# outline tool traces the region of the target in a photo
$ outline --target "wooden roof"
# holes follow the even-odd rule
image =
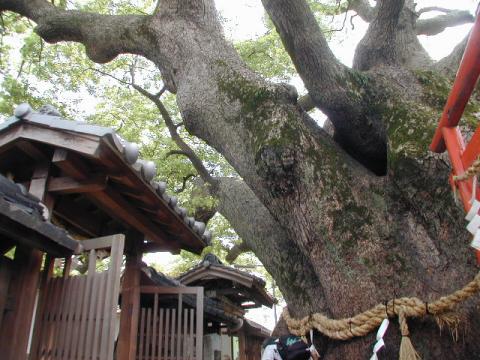
[[[244,319],[244,324],[243,328],[247,336],[259,337],[260,338],[264,339],[270,336],[271,336],[271,331],[263,326],[253,321],[248,319]]]
[[[0,244],[0,253],[4,253],[14,246],[20,244],[29,247],[35,248],[55,256],[66,256],[71,255],[79,249],[79,242],[69,237],[65,231],[46,221],[42,215],[43,211],[43,207],[39,204],[39,200],[30,195],[21,187],[0,175],[0,233],[2,237]]]
[[[209,243],[211,235],[203,224],[186,215],[186,210],[177,205],[177,199],[165,193],[165,183],[153,180],[157,175],[154,163],[138,159],[138,149],[135,144],[125,142],[113,129],[75,121],[65,120],[54,110],[48,109],[48,113],[33,112],[27,104],[22,104],[15,110],[15,115],[0,125],[0,173],[13,175],[15,182],[22,183],[34,193],[36,181],[47,181],[48,194],[54,203],[53,212],[55,219],[63,224],[68,231],[82,237],[95,237],[133,231],[144,235],[143,251],[167,251],[177,252],[182,249],[198,253]],[[47,178],[42,178],[40,174],[34,174],[34,169],[40,163],[48,164],[49,171]]]
[[[210,294],[215,297],[223,298],[229,302],[235,303],[245,309],[259,307],[263,305],[271,308],[274,303],[274,299],[269,295],[265,289],[265,282],[260,278],[248,273],[223,264],[217,257],[212,254],[208,254],[198,265],[181,275],[178,279],[181,283],[191,286],[204,286],[206,294]]]

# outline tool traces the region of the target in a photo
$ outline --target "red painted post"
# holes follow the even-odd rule
[[[445,151],[445,145],[441,131],[443,127],[453,127],[457,125],[462,115],[466,105],[472,93],[480,73],[480,14],[477,14],[476,20],[468,41],[454,84],[450,93],[437,129],[430,147],[432,151],[440,153]]]

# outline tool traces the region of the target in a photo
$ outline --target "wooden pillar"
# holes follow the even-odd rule
[[[13,308],[5,314],[3,321],[6,326],[3,326],[0,336],[0,352],[5,360],[27,360],[27,349],[33,315],[41,264],[43,255],[40,251],[29,248],[25,248],[17,246],[14,260],[16,272],[15,276],[12,280],[11,292]]]
[[[17,246],[14,259],[15,275],[11,283],[10,295],[12,299],[12,309],[4,315],[4,323],[9,325],[3,327],[0,336],[0,353],[5,360],[27,360],[27,350],[34,313],[35,302],[37,297],[37,293],[43,256],[42,252],[35,249],[22,246]],[[47,205],[51,214],[53,204],[53,200],[46,194],[47,183],[50,169],[50,164],[47,162],[37,164],[30,183],[29,192],[40,199],[42,201],[49,200]]]
[[[30,359],[33,353],[37,352],[40,341],[41,335],[41,327],[35,327],[35,324],[39,324],[42,314],[42,310],[44,307],[45,299],[43,296],[43,292],[45,289],[48,280],[52,278],[54,270],[55,260],[52,256],[47,254],[45,257],[44,269],[41,275],[39,290],[39,299],[37,305],[37,310],[35,316],[34,328],[32,341],[30,351]]]
[[[239,346],[239,360],[246,360],[248,359],[247,355],[246,338],[244,329],[242,329],[238,332]]]
[[[138,248],[134,248],[132,252],[127,254],[126,264],[122,287],[121,314],[119,336],[117,346],[117,360],[135,360],[136,355],[137,341],[138,322],[140,306],[140,279],[142,254]]]
[[[9,360],[27,360],[27,350],[34,313],[35,303],[37,296],[37,291],[40,278],[40,270],[42,265],[43,253],[38,250],[22,246],[17,246],[15,253],[14,264],[16,273],[12,281],[12,286],[10,292],[12,299],[12,310],[5,315],[4,320],[5,324],[0,335],[0,348],[3,353],[2,359]],[[48,179],[50,171],[50,161],[37,163],[30,183],[29,192],[41,201],[45,202],[49,211],[51,216],[54,200],[46,191]]]

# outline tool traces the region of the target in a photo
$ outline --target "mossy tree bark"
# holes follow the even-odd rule
[[[372,9],[365,0],[355,2],[372,24],[357,50],[354,69],[348,69],[336,60],[305,1],[262,0],[315,104],[328,115],[335,128],[333,139],[320,128],[297,103],[296,91],[289,86],[269,83],[248,69],[230,44],[224,39],[213,0],[161,0],[154,15],[111,16],[59,9],[45,0],[0,0],[0,10],[12,10],[37,22],[37,33],[49,42],[74,41],[83,43],[90,58],[97,62],[107,62],[122,53],[139,54],[152,61],[162,73],[167,88],[175,93],[187,130],[205,141],[223,154],[244,180],[220,179],[214,192],[221,200],[221,210],[275,278],[287,300],[293,316],[303,316],[314,311],[324,312],[334,317],[350,316],[396,296],[418,296],[428,301],[460,287],[471,278],[475,270],[461,211],[453,202],[447,180],[449,168],[444,156],[430,154],[427,149],[449,85],[416,39],[418,17],[412,1],[382,0]],[[472,301],[465,310],[470,331],[457,343],[447,333],[440,333],[431,319],[414,323],[411,330],[414,344],[425,359],[466,359],[479,352],[479,319]],[[323,341],[320,350],[324,359],[368,358],[374,335],[346,342]],[[397,358],[398,331],[391,329],[387,336],[387,358]]]

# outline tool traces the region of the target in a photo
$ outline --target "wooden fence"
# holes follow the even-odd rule
[[[137,354],[136,360],[203,360],[203,287],[170,287],[142,286],[140,291],[144,298],[146,294],[153,294],[153,305],[142,307],[140,311],[140,317],[138,333]],[[163,295],[178,295],[178,305],[166,307],[162,300]],[[196,297],[195,308],[184,305],[184,296]]]
[[[65,277],[51,278],[47,279],[39,300],[30,360],[112,360],[114,355],[114,349],[117,327],[117,312],[120,281],[120,271],[122,260],[124,241],[124,235],[114,235],[107,237],[83,241],[84,249],[89,251],[89,261],[87,275],[77,276],[68,276],[68,270]],[[102,248],[111,247],[109,269],[100,273],[96,273],[96,249]]]

